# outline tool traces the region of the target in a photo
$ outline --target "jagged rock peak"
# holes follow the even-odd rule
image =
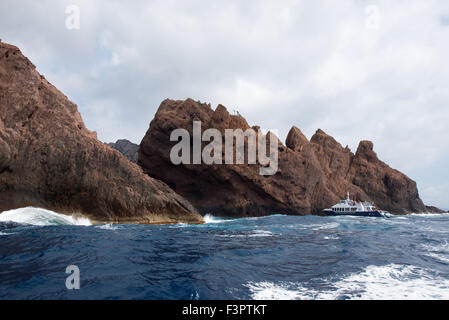
[[[363,158],[369,161],[377,160],[378,159],[377,155],[374,151],[374,146],[373,142],[365,140],[360,142],[355,156],[358,158]]]
[[[318,129],[314,135],[312,137],[310,141],[319,147],[317,148],[326,153],[333,152],[342,152],[349,153],[351,149],[347,148],[343,148],[343,146],[331,136],[326,133],[322,130]]]
[[[318,129],[315,134],[311,137],[310,142],[323,146],[327,143],[338,144],[338,142],[332,137],[324,132],[323,130],[319,129]]]
[[[287,137],[286,142],[286,146],[290,149],[291,149],[295,151],[301,151],[304,146],[305,145],[310,144],[308,140],[301,131],[300,129],[295,126],[293,126],[290,130]]]
[[[124,139],[120,139],[113,143],[108,143],[109,146],[116,150],[117,150],[123,154],[127,159],[134,163],[137,163],[137,160],[139,145],[135,144],[128,140]]]

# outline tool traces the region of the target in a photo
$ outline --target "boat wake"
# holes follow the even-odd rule
[[[38,208],[31,207],[22,208],[11,210],[0,213],[0,222],[9,222],[39,226],[67,225],[88,226],[92,224],[88,218],[70,216],[62,214],[57,213],[49,210]]]
[[[430,245],[424,244],[420,246],[423,248],[423,252],[427,252],[425,254],[430,257],[434,258],[444,263],[449,263],[449,244],[446,240],[438,245]]]
[[[266,282],[250,283],[246,285],[250,290],[252,298],[256,300],[347,300],[357,299],[370,300],[408,300],[445,299],[449,299],[449,280],[441,277],[428,270],[426,270],[413,266],[392,264],[383,266],[369,266],[363,271],[359,273],[354,273],[336,281],[324,280],[320,290],[314,288],[301,283],[278,283]]]

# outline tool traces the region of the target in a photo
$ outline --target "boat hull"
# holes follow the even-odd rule
[[[377,211],[365,211],[345,212],[336,212],[332,210],[324,210],[325,214],[329,216],[350,216],[369,217],[384,217],[384,215],[381,211],[375,210]]]

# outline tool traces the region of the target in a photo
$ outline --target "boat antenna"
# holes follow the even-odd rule
[[[347,200],[350,200],[350,196],[348,191],[347,194]]]

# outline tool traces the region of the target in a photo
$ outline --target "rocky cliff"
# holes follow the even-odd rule
[[[449,212],[441,209],[434,206],[426,206],[427,212],[431,213],[440,214],[445,213],[449,213]]]
[[[122,140],[118,140],[114,143],[108,143],[109,146],[114,149],[119,151],[120,152],[130,161],[134,163],[137,163],[139,145],[133,143],[128,140],[124,139],[120,139]]]
[[[226,108],[220,104],[215,111],[207,104],[202,104],[189,99],[185,101],[164,100],[161,105],[140,145],[138,163],[149,175],[167,183],[178,193],[185,197],[203,213],[212,213],[224,216],[255,216],[279,213],[300,215],[314,213],[318,214],[344,197],[348,190],[355,200],[372,200],[382,209],[398,214],[427,211],[417,192],[416,183],[400,172],[389,167],[378,159],[371,142],[362,141],[354,155],[348,147],[343,147],[333,138],[321,130],[317,131],[309,141],[298,128],[292,127],[284,145],[278,140],[279,166],[277,173],[272,176],[260,176],[258,164],[206,165],[183,164],[176,166],[170,161],[170,150],[178,142],[170,142],[170,134],[174,129],[183,128],[193,135],[193,121],[201,121],[203,131],[214,127],[223,133],[225,129],[245,129],[251,128],[241,116],[230,115]]]
[[[81,213],[98,222],[119,222],[164,223],[176,222],[199,223],[202,219],[189,202],[174,192],[164,183],[149,177],[136,165],[129,162],[122,154],[97,140],[96,134],[86,129],[76,106],[35,70],[35,66],[23,55],[17,47],[0,42],[0,211],[28,206],[41,207],[65,213]]]

